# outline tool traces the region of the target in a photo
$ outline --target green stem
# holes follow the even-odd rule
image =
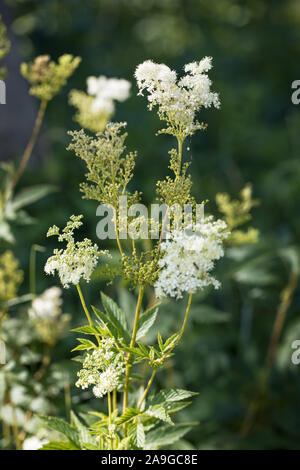
[[[177,345],[181,339],[183,335],[185,329],[189,314],[192,301],[192,295],[194,294],[190,294],[188,299],[188,303],[186,309],[185,315],[182,326],[180,330],[179,334],[176,340],[173,344],[171,348],[164,354],[160,360],[161,363],[164,360],[165,356],[170,354]]]
[[[118,230],[117,226],[116,228],[116,239],[119,250],[122,257],[124,256],[124,254],[121,244],[119,237]]]
[[[178,159],[179,163],[178,168],[179,172],[178,170],[178,176],[180,176],[181,169],[182,153],[183,141],[181,139],[177,138],[178,142]],[[177,177],[176,178],[177,180]]]
[[[90,326],[93,326],[93,323],[90,315],[85,302],[80,285],[78,283],[76,286],[81,302],[82,306],[88,320]]]
[[[39,109],[38,113],[33,129],[32,134],[26,147],[22,157],[18,168],[14,175],[8,197],[15,187],[23,173],[30,157],[38,136],[42,123],[48,102],[46,100],[42,100]]]
[[[183,140],[177,137],[178,147],[177,154],[178,152],[178,169],[175,177],[175,181],[177,181],[180,175],[181,171],[182,152],[183,144]],[[158,244],[159,249],[163,238],[166,224],[168,219],[169,213],[169,207],[168,207],[165,214],[162,224],[162,227],[160,236]]]
[[[137,303],[136,308],[133,328],[132,335],[130,343],[130,348],[134,347],[136,339],[136,334],[137,334],[139,318],[141,310],[143,297],[144,293],[144,287],[140,286]],[[124,388],[123,405],[123,414],[126,410],[128,405],[128,391],[131,365],[130,364],[131,355],[129,352],[127,355],[126,364],[126,368]]]
[[[91,317],[86,305],[82,292],[81,288],[79,284],[76,285],[78,291],[82,306],[88,320],[90,326],[94,327]],[[101,343],[100,339],[98,335],[96,335],[96,336],[99,346]]]
[[[154,369],[150,378],[144,391],[143,396],[142,396],[140,401],[138,405],[138,410],[140,410],[143,403],[153,382],[154,379],[157,372],[157,369]]]
[[[107,393],[108,399],[108,406],[109,422],[109,426],[111,426],[111,415],[112,411],[111,402],[111,393],[109,392]]]
[[[109,424],[109,436],[111,433],[112,415],[112,410],[111,393],[109,392],[107,393],[108,401],[108,406]],[[114,448],[114,439],[111,435],[110,437],[110,450],[113,450]]]
[[[34,244],[33,244],[31,248],[30,254],[29,267],[29,275],[30,293],[34,294],[35,296],[36,292],[36,253],[37,251],[41,252],[45,251],[45,248],[41,246]]]
[[[147,395],[152,384],[156,374],[158,370],[159,365],[163,362],[166,356],[170,354],[177,345],[181,339],[183,335],[185,329],[189,314],[192,301],[192,294],[189,295],[189,296],[183,323],[178,336],[176,340],[170,349],[162,356],[158,362],[158,367],[154,369],[145,389],[144,393],[139,403],[138,407],[139,411]]]
[[[117,390],[115,390],[117,389],[113,390],[113,410],[115,411],[117,408]]]

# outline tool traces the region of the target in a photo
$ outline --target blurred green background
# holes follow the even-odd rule
[[[53,284],[43,273],[43,265],[51,248],[51,241],[44,240],[47,229],[52,224],[62,225],[72,212],[85,214],[86,234],[96,240],[96,203],[81,200],[77,185],[83,180],[84,165],[64,149],[68,144],[67,130],[78,127],[71,119],[74,111],[68,104],[68,91],[73,88],[85,90],[87,76],[100,74],[128,79],[133,83],[131,98],[118,106],[114,120],[128,121],[128,148],[139,153],[134,184],[148,203],[153,202],[155,182],[167,174],[168,151],[174,143],[171,137],[154,135],[161,125],[155,114],[146,111],[146,100],[136,96],[137,89],[133,76],[136,65],[147,59],[165,63],[180,72],[185,64],[207,55],[213,57],[213,90],[220,92],[222,109],[203,111],[200,119],[209,122],[207,131],[194,135],[183,155],[190,161],[194,184],[193,191],[198,201],[209,199],[209,211],[215,212],[215,193],[225,191],[235,198],[246,182],[252,182],[254,197],[260,199],[260,206],[254,210],[252,225],[260,230],[260,241],[257,245],[231,249],[218,271],[223,287],[218,293],[207,292],[196,299],[189,326],[165,377],[159,376],[160,385],[177,386],[200,392],[193,405],[181,413],[182,419],[196,420],[200,423],[181,445],[199,448],[300,448],[300,368],[291,363],[291,341],[300,338],[300,303],[299,288],[294,291],[267,389],[261,392],[259,379],[266,355],[276,313],[281,301],[280,295],[298,269],[300,217],[300,108],[291,103],[291,83],[300,77],[300,3],[296,0],[250,0],[246,2],[230,0],[132,0],[1,0],[1,11],[13,41],[12,54],[26,61],[46,52],[55,59],[64,52],[82,56],[82,63],[61,94],[50,103],[37,149],[19,187],[43,183],[55,184],[58,191],[29,208],[36,224],[15,231],[17,242],[13,249],[27,274],[30,249],[34,242],[47,247],[47,252],[38,257],[38,291]],[[171,303],[161,311],[158,321],[165,335],[178,328],[182,312],[181,306]],[[98,301],[100,288],[125,303],[130,301],[122,286],[106,288],[102,280],[96,279],[92,286],[84,286],[88,300]],[[72,312],[75,325],[80,321],[80,309],[74,292],[65,291],[65,311]],[[56,350],[57,358],[67,358],[75,337],[68,335]],[[255,410],[249,429],[245,429],[245,418],[254,401]],[[18,130],[12,125],[11,131],[17,140]],[[28,291],[28,276],[21,289]]]

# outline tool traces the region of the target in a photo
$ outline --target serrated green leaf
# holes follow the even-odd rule
[[[136,428],[136,444],[138,448],[144,449],[145,443],[145,433],[143,424],[140,419],[137,419]]]
[[[118,423],[119,425],[129,421],[134,417],[135,417],[140,414],[140,411],[136,409],[132,408],[128,408],[122,415],[118,420]]]
[[[145,450],[149,450],[153,449],[153,450],[165,447],[176,442],[192,429],[193,424],[180,424],[172,426],[161,426],[151,431],[146,435]]]
[[[150,406],[145,409],[143,413],[145,415],[156,418],[173,425],[173,423],[164,405],[165,404],[159,404],[151,406]]]
[[[104,324],[111,334],[117,341],[121,338],[122,338],[126,345],[130,342],[129,334],[123,330],[123,328],[116,318],[115,318],[111,315],[105,314],[93,306],[92,307],[92,308],[96,316],[101,320],[102,324]]]
[[[179,335],[179,333],[176,333],[174,334],[166,340],[166,341],[163,346],[163,350],[165,351],[170,348],[177,339]]]
[[[107,314],[118,330],[120,328],[122,331],[122,335],[127,336],[126,340],[128,343],[129,339],[128,328],[126,319],[126,315],[124,311],[118,306],[116,302],[114,302],[111,298],[107,296],[102,292],[101,293],[101,299],[105,310]]]
[[[43,445],[39,450],[79,450],[81,449],[73,444],[75,443],[69,442],[71,441],[65,442],[52,441],[48,443]]]
[[[87,445],[95,446],[97,450],[97,443],[93,436],[90,434],[89,430],[79,419],[71,409],[70,415],[71,422],[71,426],[75,427],[79,433],[79,441],[82,448],[82,444]]]
[[[198,393],[185,390],[181,389],[163,389],[158,393],[149,397],[148,401],[147,399],[147,404],[152,405],[164,403],[173,402],[184,400],[193,396],[197,395]]]
[[[79,434],[77,430],[65,421],[59,418],[43,416],[39,416],[39,417],[48,427],[61,433],[69,439],[75,446],[80,447],[79,440]]]
[[[130,353],[140,356],[141,355],[141,351],[139,348],[129,347],[125,347],[127,346],[123,347],[123,350]]]
[[[102,334],[105,332],[101,328],[88,325],[83,325],[85,326],[78,327],[71,330],[71,331],[85,334],[90,335],[97,335]]]
[[[95,445],[97,444],[92,444],[88,442],[84,441],[80,441],[82,449],[89,450],[94,450],[98,451],[100,450],[99,446]]]
[[[158,331],[158,335],[157,337],[158,341],[158,345],[159,345],[161,351],[163,351],[163,347],[164,347],[162,338],[160,333]]]
[[[128,450],[129,443],[130,443],[131,438],[130,436],[125,438],[124,438],[120,441],[118,445],[117,450]]]
[[[169,414],[175,413],[183,409],[188,406],[192,403],[191,401],[187,402],[187,401],[175,401],[173,402],[166,402],[164,406],[165,406],[168,413]]]
[[[76,339],[81,343],[81,344],[76,347],[73,350],[72,348],[72,352],[78,350],[85,350],[96,349],[97,346],[91,341],[87,339],[79,338]]]
[[[137,334],[136,339],[137,341],[144,337],[148,331],[154,323],[155,322],[158,311],[158,309],[157,305],[149,309],[141,315],[139,321]]]
[[[145,357],[148,357],[149,355],[147,348],[141,343],[137,343],[139,347],[140,350]]]

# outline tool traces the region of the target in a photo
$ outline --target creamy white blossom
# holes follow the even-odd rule
[[[196,225],[194,231],[176,230],[168,234],[167,239],[161,244],[161,248],[163,255],[159,261],[159,265],[161,269],[157,280],[155,284],[156,297],[160,298],[168,296],[177,298],[182,298],[184,292],[193,293],[210,285],[217,289],[221,284],[210,273],[214,267],[214,261],[224,256],[223,241],[229,234],[226,230],[226,223],[221,220],[214,221],[212,215],[203,219],[200,223]]]
[[[56,226],[51,227],[48,231],[47,236],[57,235],[60,242],[65,241],[67,242],[67,246],[65,250],[61,249],[55,249],[52,256],[47,260],[44,270],[45,268],[45,273],[54,275],[56,270],[62,284],[66,289],[71,284],[77,285],[81,278],[88,282],[90,281],[91,275],[97,264],[99,256],[108,252],[104,251],[99,251],[97,244],[93,244],[90,240],[86,238],[80,242],[75,242],[73,236],[74,230],[82,225],[81,219],[83,216],[72,216],[60,235],[59,228]]]
[[[105,394],[111,392],[116,389],[119,386],[120,382],[120,371],[116,368],[112,366],[109,366],[105,371],[100,374],[98,383],[93,387],[93,391],[94,395],[98,398],[102,398]]]
[[[22,446],[22,450],[30,450],[30,451],[34,450],[38,450],[44,445],[48,443],[49,441],[45,439],[41,439],[36,436],[31,436],[33,437],[26,438],[23,442]]]
[[[172,70],[164,64],[157,64],[149,60],[139,65],[135,71],[135,75],[139,89],[139,94],[143,94],[144,89],[148,92],[149,110],[157,105],[159,117],[163,120],[167,121],[169,127],[160,132],[173,134],[182,140],[196,131],[204,127],[203,123],[195,122],[195,114],[203,107],[207,108],[213,106],[219,109],[220,103],[218,94],[210,90],[211,85],[211,81],[206,73],[212,66],[210,57],[205,57],[199,62],[194,62],[186,65],[185,68],[186,75],[176,81],[176,72]]]
[[[44,291],[44,293],[34,299],[32,303],[31,307],[28,312],[31,319],[40,319],[42,320],[51,318],[51,319],[55,318],[61,314],[62,298],[61,299],[62,291],[59,287],[52,287]]]
[[[112,338],[102,338],[102,339],[98,347],[91,353],[88,352],[83,363],[83,368],[77,373],[78,379],[75,385],[84,389],[88,388],[89,386],[93,385],[93,393],[97,398],[101,398],[107,393],[117,389],[121,382],[125,369],[124,361],[121,355],[113,350],[114,342]]]
[[[109,78],[102,76],[96,77],[92,76],[87,78],[87,90],[88,94],[95,97],[91,109],[92,112],[104,111],[112,114],[115,108],[114,105],[114,101],[118,101],[122,102],[126,100],[129,96],[131,85],[131,83],[125,79]]]

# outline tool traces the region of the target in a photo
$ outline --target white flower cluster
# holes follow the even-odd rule
[[[97,264],[99,256],[108,252],[104,251],[99,251],[97,244],[92,244],[91,240],[86,238],[80,242],[75,242],[73,236],[74,230],[82,225],[81,219],[83,215],[77,216],[73,215],[60,235],[59,228],[56,226],[51,227],[48,231],[47,236],[57,235],[60,242],[67,241],[67,246],[65,250],[60,250],[56,249],[52,252],[55,254],[48,259],[44,268],[46,273],[54,275],[55,271],[57,271],[62,284],[66,289],[71,284],[77,285],[81,278],[89,282],[91,275]]]
[[[28,312],[31,319],[35,320],[39,320],[52,319],[57,317],[61,314],[62,298],[61,300],[62,290],[57,287],[52,287],[46,290],[45,290],[43,294],[35,298],[32,302],[31,307]]]
[[[32,436],[27,438],[23,441],[22,448],[22,450],[27,450],[31,451],[34,450],[38,450],[44,445],[48,443],[49,441],[45,439],[40,439],[40,438],[36,436]]]
[[[131,85],[131,83],[125,79],[109,78],[102,76],[96,77],[92,76],[87,78],[87,90],[88,94],[95,97],[91,109],[92,112],[96,113],[100,111],[104,111],[112,114],[115,108],[114,104],[114,100],[122,102],[126,100],[129,96]]]
[[[158,112],[160,119],[167,121],[169,126],[164,132],[172,134],[183,140],[187,136],[204,127],[204,125],[195,120],[195,114],[203,107],[207,108],[213,106],[219,109],[220,105],[219,94],[210,91],[211,81],[206,73],[212,66],[210,57],[205,57],[199,62],[188,63],[185,67],[186,75],[177,80],[177,73],[164,64],[158,64],[154,63],[150,60],[145,61],[137,67],[135,75],[139,89],[139,94],[143,94],[143,89],[148,91],[149,110],[158,105]]]
[[[99,380],[97,384],[93,387],[93,391],[94,395],[98,398],[102,398],[106,393],[111,392],[117,388],[120,383],[120,371],[116,368],[113,366],[109,366],[105,371],[100,374]]]
[[[174,231],[169,234],[167,239],[161,244],[161,248],[163,255],[159,261],[159,265],[161,269],[157,280],[154,287],[158,298],[162,298],[168,296],[178,298],[182,298],[184,292],[193,293],[207,286],[212,285],[217,289],[221,285],[210,273],[214,266],[214,261],[219,259],[224,255],[223,246],[223,240],[230,234],[226,230],[226,223],[220,219],[214,221],[212,215],[203,219],[203,221],[195,226],[195,230],[192,232],[181,230]]]
[[[120,385],[122,374],[124,374],[125,368],[124,362],[120,354],[116,354],[113,350],[113,340],[110,338],[103,338],[99,347],[90,354],[88,353],[84,361],[82,369],[77,374],[79,378],[75,385],[84,389],[88,388],[90,385],[94,385],[93,390],[94,395],[98,398],[102,398],[105,394],[114,390]]]

